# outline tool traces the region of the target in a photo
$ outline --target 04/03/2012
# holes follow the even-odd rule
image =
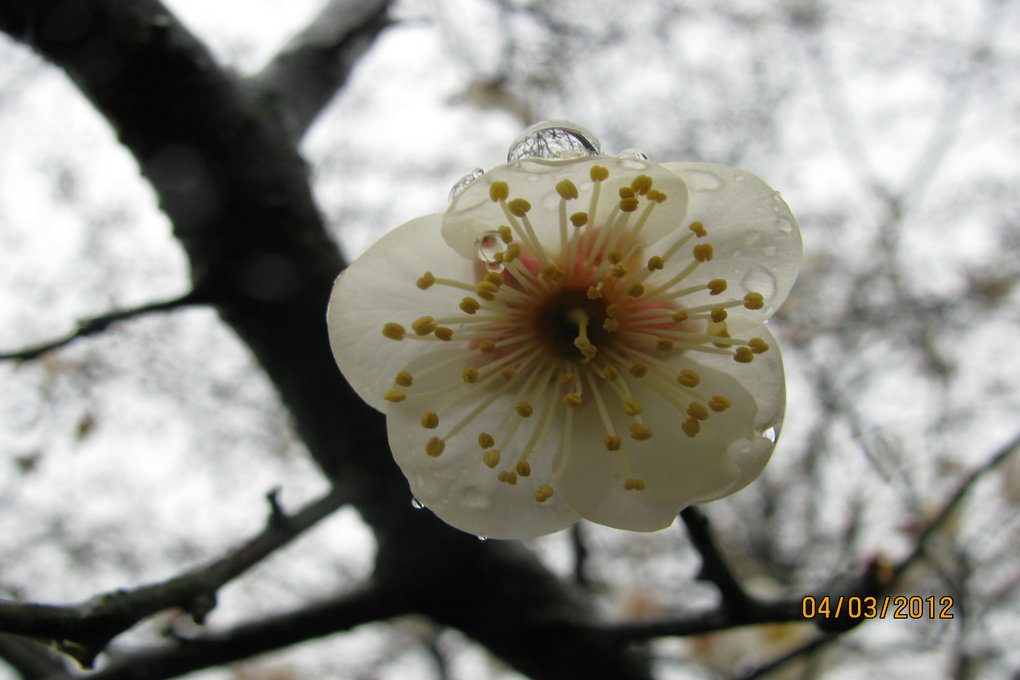
[[[952,596],[886,596],[882,597],[838,596],[805,596],[802,600],[802,614],[805,619],[824,618],[837,618],[843,615],[851,618],[882,619],[954,619],[952,609],[954,601]]]

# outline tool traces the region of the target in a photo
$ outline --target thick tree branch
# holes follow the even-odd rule
[[[188,612],[200,624],[215,605],[217,590],[327,516],[346,503],[348,495],[335,489],[291,516],[283,515],[274,501],[269,521],[261,533],[224,557],[210,564],[166,581],[129,590],[119,590],[97,596],[83,603],[69,606],[53,606],[0,600],[0,631],[53,642],[62,651],[73,657],[84,667],[91,667],[95,658],[113,638],[155,613],[177,607]]]
[[[386,15],[389,0],[331,0],[306,29],[292,39],[253,79],[254,84],[265,93],[279,112],[284,125],[295,141],[300,139],[317,116],[346,80],[353,67],[373,43],[379,32],[389,24]]]
[[[150,303],[129,309],[118,310],[84,320],[79,321],[75,330],[61,338],[23,349],[0,354],[0,361],[9,360],[31,360],[49,352],[67,345],[75,340],[100,333],[115,323],[158,312],[162,312],[203,303],[193,291],[183,296],[169,300]]]

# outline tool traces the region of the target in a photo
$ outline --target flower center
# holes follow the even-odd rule
[[[602,327],[607,318],[605,301],[589,299],[584,290],[564,290],[553,296],[536,311],[534,326],[537,337],[542,341],[549,352],[563,359],[574,361],[590,358],[585,353],[585,348],[591,347],[597,350],[610,341],[610,334]]]

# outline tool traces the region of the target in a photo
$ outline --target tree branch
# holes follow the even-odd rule
[[[84,667],[91,667],[95,658],[113,638],[155,613],[178,606],[188,612],[200,624],[216,604],[216,593],[220,588],[330,514],[347,502],[348,494],[336,489],[291,516],[281,514],[275,503],[268,524],[261,533],[217,561],[163,582],[144,586],[131,590],[119,590],[99,595],[77,605],[56,606],[0,600],[0,631],[54,642],[59,650],[74,658]]]
[[[331,0],[307,28],[292,39],[253,79],[254,84],[266,94],[278,111],[284,126],[295,141],[300,139],[317,116],[344,83],[353,67],[367,51],[378,35],[389,23],[386,16],[389,0]]]
[[[192,291],[180,297],[163,301],[149,303],[136,307],[111,312],[78,322],[76,329],[64,337],[20,350],[0,354],[0,361],[15,360],[31,360],[49,352],[67,345],[77,339],[87,337],[104,331],[112,324],[153,313],[166,311],[188,306],[203,304],[197,294]]]

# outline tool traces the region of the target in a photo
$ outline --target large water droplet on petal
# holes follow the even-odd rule
[[[478,178],[484,174],[484,170],[480,168],[475,168],[469,173],[465,175],[456,182],[451,189],[448,200],[451,202]]]
[[[501,272],[504,268],[500,261],[498,255],[506,251],[507,245],[499,232],[491,231],[480,236],[476,241],[476,253],[478,257],[486,266],[490,271]]]
[[[538,123],[528,128],[513,141],[508,153],[508,162],[513,163],[525,159],[568,160],[601,155],[601,144],[593,133],[582,126],[566,121],[556,120]]]
[[[622,151],[617,156],[622,159],[639,160],[648,160],[648,155],[636,148],[629,148]]]

